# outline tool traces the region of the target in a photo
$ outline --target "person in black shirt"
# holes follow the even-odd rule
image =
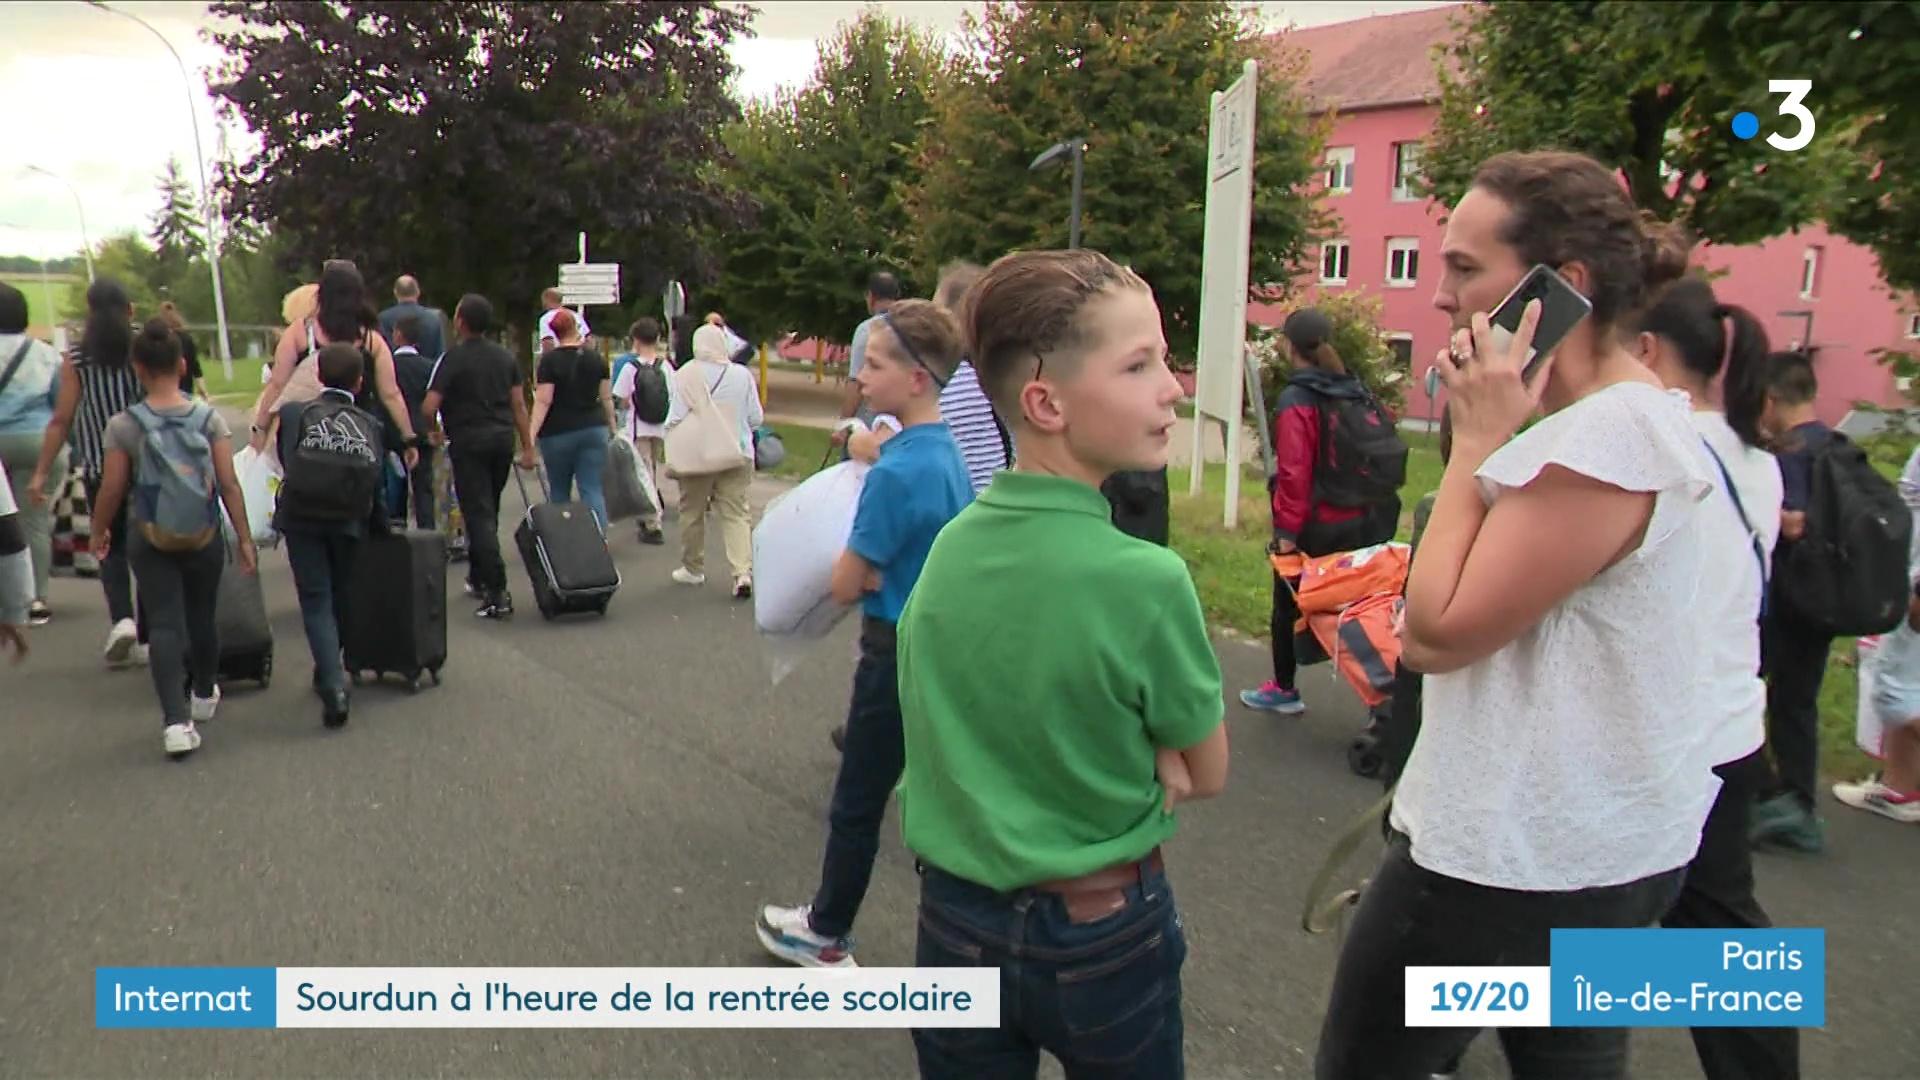
[[[433,360],[422,354],[418,347],[423,322],[419,316],[407,314],[396,320],[391,336],[396,380],[411,416],[415,431],[427,431],[428,419],[423,407],[435,366]],[[419,457],[409,477],[409,484],[414,520],[419,529],[435,528],[434,455],[432,446],[420,447]],[[393,509],[394,518],[403,523],[406,519],[407,492],[403,491],[399,505]],[[389,437],[397,435],[397,431],[389,431]]]
[[[522,468],[537,467],[524,393],[524,376],[517,361],[503,347],[483,337],[494,328],[494,308],[479,294],[466,294],[455,308],[454,324],[458,343],[446,353],[435,370],[422,409],[424,415],[439,417],[448,450],[458,502],[464,516],[470,543],[468,593],[484,600],[476,616],[498,619],[510,618],[513,610],[498,535],[499,501],[514,461],[517,434]]]
[[[1770,353],[1766,362],[1767,400],[1759,425],[1772,442],[1783,482],[1780,535],[1774,553],[1762,642],[1762,665],[1767,677],[1767,742],[1778,778],[1773,795],[1755,806],[1749,832],[1752,842],[1812,854],[1824,850],[1824,825],[1814,810],[1818,784],[1819,696],[1834,639],[1809,625],[1780,587],[1783,570],[1790,565],[1794,545],[1804,537],[1813,457],[1833,440],[1831,429],[1817,419],[1814,410],[1818,387],[1810,356],[1800,351]]]
[[[536,375],[536,394],[532,426],[550,476],[552,500],[570,502],[575,478],[579,481],[581,500],[591,509],[604,532],[607,522],[602,480],[608,457],[608,442],[616,430],[608,365],[598,352],[581,347],[578,321],[570,310],[554,310],[550,325],[560,345],[541,356]]]

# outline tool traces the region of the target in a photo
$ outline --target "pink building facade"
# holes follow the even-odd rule
[[[1249,304],[1250,320],[1276,326],[1293,306],[1308,306],[1327,293],[1360,290],[1381,300],[1383,329],[1407,365],[1406,417],[1427,419],[1435,411],[1424,390],[1425,373],[1447,336],[1448,319],[1431,305],[1441,272],[1442,208],[1408,194],[1405,181],[1436,118],[1438,87],[1432,72],[1431,48],[1452,35],[1453,8],[1440,8],[1294,31],[1278,38],[1279,45],[1308,53],[1307,91],[1335,116],[1325,164],[1326,207],[1339,221],[1318,252],[1318,264],[1297,282],[1299,300],[1286,305]],[[1886,406],[1905,403],[1902,389],[1872,354],[1881,347],[1920,350],[1920,306],[1888,289],[1871,252],[1815,225],[1755,245],[1699,248],[1695,262],[1719,273],[1715,288],[1724,301],[1746,307],[1765,325],[1776,348],[1813,346],[1820,383],[1819,415],[1837,424],[1860,401]]]

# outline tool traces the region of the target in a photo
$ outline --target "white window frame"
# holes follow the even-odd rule
[[[1346,285],[1349,281],[1351,266],[1351,242],[1347,239],[1335,239],[1322,242],[1320,252],[1320,285]],[[1335,259],[1339,272],[1337,276],[1330,276],[1327,271],[1328,256],[1333,249],[1339,249],[1340,255]]]
[[[1818,282],[1822,250],[1820,246],[1809,246],[1803,253],[1802,275],[1799,293],[1801,299],[1811,300],[1815,298]]]
[[[1413,201],[1419,197],[1409,185],[1407,181],[1419,175],[1423,146],[1421,142],[1414,140],[1393,143],[1394,167],[1392,198],[1396,201]],[[1413,160],[1411,168],[1403,172],[1404,155],[1408,150],[1412,151]]]
[[[1417,286],[1418,276],[1419,238],[1407,237],[1392,237],[1387,240],[1384,284],[1390,288],[1413,288]],[[1395,255],[1409,254],[1413,274],[1396,276],[1394,272]]]
[[[1352,194],[1353,189],[1355,166],[1355,148],[1350,146],[1328,148],[1323,159],[1323,176],[1326,182],[1327,194],[1340,195]],[[1340,172],[1343,184],[1333,182],[1333,174],[1337,168]]]
[[[1413,346],[1414,336],[1411,332],[1397,331],[1390,331],[1384,334],[1385,340],[1389,342],[1404,341],[1408,343],[1407,375],[1411,379],[1413,372]],[[1391,345],[1389,349],[1391,354]]]
[[[1908,315],[1908,322],[1905,337],[1911,340],[1920,340],[1920,313]]]

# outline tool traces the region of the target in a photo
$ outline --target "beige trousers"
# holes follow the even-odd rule
[[[660,492],[660,469],[664,462],[664,439],[660,437],[641,436],[632,440],[639,466],[646,471],[652,480],[655,492]],[[661,524],[661,508],[657,507],[652,513],[642,516],[640,523],[643,528],[658,529]]]
[[[681,505],[682,565],[690,572],[703,574],[706,558],[706,515],[710,508],[718,512],[726,555],[732,574],[737,577],[751,573],[752,538],[748,493],[753,473],[751,464],[720,473],[694,477],[680,477]]]

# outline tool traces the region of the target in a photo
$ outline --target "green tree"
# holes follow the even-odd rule
[[[158,275],[158,264],[155,253],[140,233],[130,230],[107,237],[94,247],[94,265],[96,277],[116,280],[126,291],[139,318],[150,317],[156,310],[161,297],[154,283]],[[85,295],[90,283],[83,276],[70,286],[60,314],[66,318],[83,318],[87,311]]]
[[[1682,222],[1702,237],[1721,243],[1751,243],[1815,220],[1855,160],[1841,139],[1820,140],[1800,153],[1781,153],[1761,138],[1742,140],[1731,134],[1731,119],[1743,109],[1770,116],[1768,81],[1787,74],[1758,63],[1734,41],[1734,18],[1747,5],[1638,3],[1607,0],[1545,4],[1497,0],[1473,7],[1453,44],[1440,59],[1441,110],[1422,162],[1430,193],[1449,204],[1463,194],[1480,162],[1499,151],[1549,149],[1579,151],[1620,170],[1636,202],[1658,218]]]
[[[161,202],[152,219],[152,227],[147,235],[153,246],[156,276],[151,284],[170,291],[181,283],[190,263],[204,256],[203,228],[177,160],[170,157],[157,185]]]
[[[1303,56],[1278,61],[1248,15],[1228,3],[989,3],[982,18],[967,20],[964,78],[939,98],[918,150],[923,174],[908,197],[918,232],[915,254],[923,277],[951,258],[987,262],[1014,249],[1066,246],[1071,185],[1067,171],[1029,174],[1033,157],[1062,138],[1086,136],[1082,242],[1136,268],[1155,288],[1175,351],[1191,354],[1200,302],[1208,164],[1207,128],[1211,94],[1240,77],[1245,59],[1260,60],[1250,281],[1289,287],[1322,220],[1306,192],[1317,166],[1323,131],[1306,115],[1298,85]]]
[[[707,164],[723,154],[719,133],[739,112],[725,87],[734,69],[725,48],[746,29],[750,12],[734,5],[686,0],[619,0],[605,3],[348,0],[326,3],[271,0],[212,4],[229,28],[213,35],[228,57],[212,89],[258,138],[261,150],[247,162],[221,171],[231,215],[260,221],[286,243],[291,264],[316,270],[326,256],[353,257],[377,293],[398,273],[413,273],[443,306],[466,290],[487,294],[511,325],[530,326],[541,289],[554,283],[555,265],[575,260],[580,230],[593,236],[592,257],[629,266],[626,294],[697,261],[689,241],[738,218],[739,202],[719,185]]]
[[[1727,35],[1718,45],[1764,77],[1797,77],[1813,82],[1806,104],[1816,117],[1817,139],[1851,146],[1856,166],[1843,172],[1840,189],[1830,201],[1827,219],[1831,228],[1877,253],[1885,279],[1897,289],[1920,289],[1920,113],[1909,106],[1920,99],[1920,5],[1882,0],[1878,2],[1734,5]]]
[[[760,330],[783,329],[830,340],[845,339],[865,312],[861,302],[865,279],[874,270],[889,268],[907,275],[912,267],[912,229],[901,193],[915,175],[913,149],[927,121],[943,77],[944,59],[934,38],[870,9],[823,42],[813,78],[796,92],[784,93],[770,104],[751,106],[725,137],[730,154],[729,181],[752,202],[756,215],[754,226],[715,237],[724,265],[710,297]]]

